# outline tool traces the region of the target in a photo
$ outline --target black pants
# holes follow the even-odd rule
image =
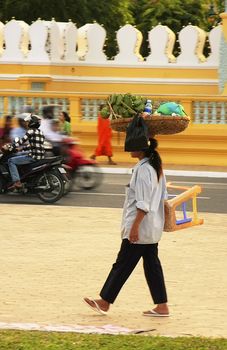
[[[122,242],[120,250],[118,254],[116,262],[114,263],[107,279],[100,293],[101,298],[110,303],[113,303],[124,284],[136,266],[139,261],[142,256],[143,258],[143,263],[144,271],[146,279],[154,304],[167,303],[167,297],[163,273],[160,261],[158,257],[158,244],[132,244],[125,238]]]

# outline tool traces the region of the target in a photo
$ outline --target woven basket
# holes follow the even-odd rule
[[[152,115],[150,116],[146,116],[144,119],[149,129],[149,133],[150,137],[152,137],[158,134],[172,134],[179,133],[185,130],[187,127],[189,123],[190,119],[190,117],[186,116],[164,116]],[[111,120],[111,128],[116,131],[121,132],[125,132],[129,123],[131,122],[133,118],[119,118]]]

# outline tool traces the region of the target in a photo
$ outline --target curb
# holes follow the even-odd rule
[[[203,171],[197,171],[177,170],[164,170],[165,175],[171,176],[190,177],[202,177],[221,178],[227,178],[227,172],[223,172]],[[125,175],[130,174],[131,176],[133,166],[132,168],[118,168],[104,167],[100,167],[100,171],[104,173],[105,174],[121,174]]]

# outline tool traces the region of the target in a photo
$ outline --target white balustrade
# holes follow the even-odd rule
[[[96,121],[98,116],[100,105],[105,104],[105,100],[101,99],[82,99],[81,102],[81,111],[82,119],[87,121],[91,120]]]
[[[193,122],[195,124],[227,124],[227,103],[225,102],[215,101],[209,102],[211,101],[194,101],[192,107],[193,105],[193,113],[192,113],[194,117]]]
[[[89,23],[77,29],[76,25],[70,21],[68,22],[44,21],[39,19],[30,25],[22,21],[13,19],[6,24],[0,23],[0,62],[20,62],[49,64],[51,62],[72,64],[82,60],[87,63],[98,64],[102,63],[130,65],[130,64],[162,66],[166,65],[181,66],[209,66],[218,67],[220,55],[219,51],[222,32],[222,26],[219,25],[207,33],[197,26],[189,25],[183,28],[179,33],[179,42],[181,52],[177,58],[173,54],[173,50],[176,38],[175,34],[166,26],[160,24],[150,30],[148,34],[148,40],[150,49],[150,53],[145,61],[140,52],[141,45],[143,39],[142,34],[138,29],[131,25],[127,24],[119,29],[116,34],[116,38],[119,51],[113,60],[108,61],[104,51],[106,36],[106,32],[104,28],[97,23]],[[208,35],[211,51],[209,56],[205,57],[203,53],[206,37]]]

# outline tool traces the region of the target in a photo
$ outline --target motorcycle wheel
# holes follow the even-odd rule
[[[48,179],[49,185],[50,183],[51,188],[47,190],[43,190],[42,192],[37,193],[37,195],[43,202],[48,203],[53,203],[59,200],[64,194],[64,183],[60,175],[54,172],[49,172],[40,176],[38,180],[38,186],[45,186]]]
[[[80,166],[75,172],[75,185],[80,188],[83,189],[88,190],[93,189],[99,186],[102,182],[103,178],[103,174],[98,166],[94,165],[87,165],[83,166]]]
[[[66,195],[73,190],[74,184],[74,173],[72,171],[68,170],[67,172],[67,176],[68,180],[65,184],[64,187],[64,195]]]
[[[4,182],[2,178],[1,177],[0,175],[0,195],[3,191],[4,187]]]

